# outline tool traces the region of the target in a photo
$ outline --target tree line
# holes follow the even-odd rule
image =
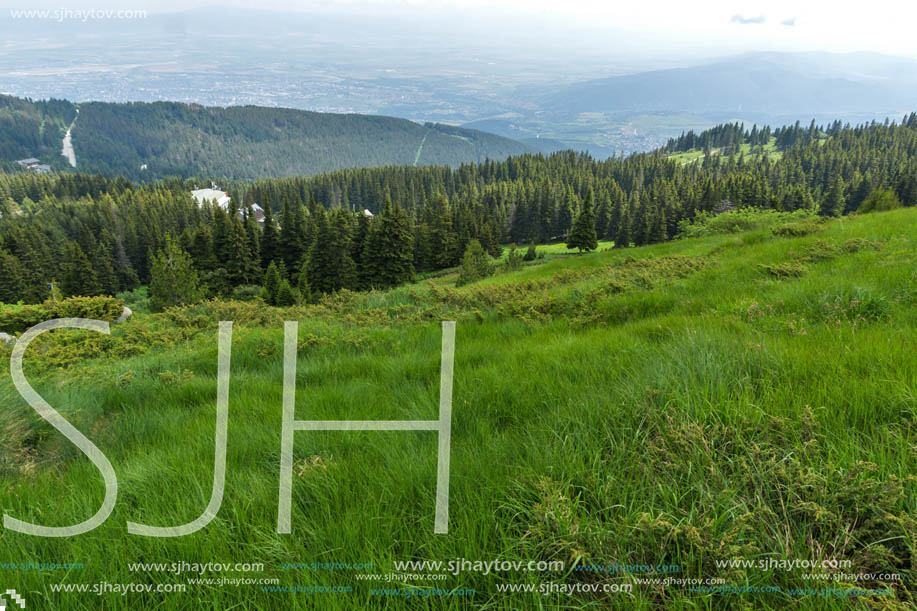
[[[266,180],[226,185],[237,208],[225,211],[211,205],[198,206],[188,194],[195,182],[173,178],[142,186],[123,179],[75,174],[44,176],[24,172],[0,173],[0,301],[35,303],[47,299],[54,281],[65,296],[109,294],[151,284],[155,271],[182,269],[193,276],[194,298],[250,296],[271,285],[264,297],[273,302],[314,299],[324,292],[392,287],[411,280],[418,274],[459,266],[472,243],[489,257],[499,256],[505,243],[534,244],[562,240],[577,250],[594,250],[598,239],[609,239],[618,248],[660,242],[677,237],[680,223],[697,215],[747,206],[789,211],[807,209],[832,217],[862,209],[917,205],[917,119],[913,113],[900,122],[763,129],[768,134],[797,133],[796,141],[784,147],[780,159],[735,150],[687,164],[669,158],[664,150],[601,161],[570,151],[546,155],[526,155],[450,168],[399,166],[346,170],[316,176]],[[255,203],[265,209],[263,228],[254,217]]]

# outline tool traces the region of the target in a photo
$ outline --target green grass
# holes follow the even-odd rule
[[[772,137],[769,143],[762,146],[753,146],[747,143],[740,144],[739,152],[746,156],[759,156],[763,151],[772,162],[782,158],[784,152],[777,150],[776,143],[776,138]],[[684,164],[695,162],[705,157],[704,151],[695,149],[668,155],[669,158]],[[718,148],[712,150],[712,154],[720,154],[722,150]],[[821,144],[825,140],[819,140]]]
[[[810,236],[778,237],[766,232],[709,236],[639,248],[551,258],[456,289],[446,276],[383,293],[342,294],[317,306],[277,310],[252,304],[209,303],[164,315],[138,314],[106,338],[70,331],[54,332],[28,350],[25,370],[34,388],[105,452],[119,476],[118,506],[103,527],[77,538],[43,539],[3,530],[0,562],[82,562],[82,570],[0,571],[3,586],[24,593],[31,608],[66,609],[510,609],[907,608],[912,605],[917,467],[917,361],[911,357],[917,334],[917,211],[910,209],[828,222]],[[18,397],[6,370],[0,374],[0,482],[4,514],[50,526],[77,523],[93,514],[103,498],[102,480],[93,466]],[[436,419],[441,320],[458,320],[455,359],[449,534],[433,535],[437,435],[429,432],[296,432],[291,536],[276,534],[282,387],[282,320],[300,320],[297,419]],[[128,571],[128,562],[264,562],[265,572],[222,577],[277,578],[282,586],[351,586],[352,593],[263,593],[259,585],[189,586],[186,594],[59,594],[49,588],[56,583],[185,583],[188,576]],[[149,539],[126,534],[126,520],[168,527],[196,519],[206,505],[212,483],[217,320],[234,320],[226,495],[217,518],[201,532],[175,539]],[[852,561],[847,573],[901,573],[891,595],[850,598],[790,595],[788,588],[824,588],[826,583],[802,577],[807,570],[718,569],[717,560],[813,559],[825,557]],[[393,573],[395,560],[563,560],[564,572],[464,572],[441,581],[403,581],[375,585],[355,579],[358,573]],[[722,578],[727,586],[780,587],[782,592],[717,594],[636,584],[633,575],[577,572],[574,564],[679,564],[678,578]],[[497,584],[538,584],[633,583],[631,594],[499,594]],[[370,587],[474,588],[474,596],[403,598],[371,595]],[[373,562],[371,571],[282,569],[289,562]]]

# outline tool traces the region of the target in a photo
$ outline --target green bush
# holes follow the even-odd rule
[[[507,255],[504,265],[507,271],[515,271],[521,268],[523,263],[523,256],[517,249],[515,244],[512,244]]]
[[[800,237],[812,234],[822,229],[817,223],[810,220],[801,220],[803,221],[792,222],[776,225],[771,227],[771,231],[775,236],[784,237]]]
[[[809,210],[799,210],[792,212],[784,212],[776,210],[746,207],[736,210],[732,210],[718,214],[702,211],[697,213],[693,219],[681,221],[678,226],[678,237],[686,238],[699,237],[721,234],[728,234],[765,229],[781,223],[809,221],[815,218],[814,213]]]
[[[111,322],[118,318],[123,311],[124,301],[113,297],[103,296],[96,297],[72,297],[59,302],[47,301],[41,304],[9,307],[4,305],[0,311],[0,331],[11,333],[20,333],[37,324],[49,320],[60,318],[83,318],[101,320]]]
[[[893,190],[889,189],[875,189],[865,199],[857,210],[860,213],[865,213],[881,211],[886,211],[901,208],[903,204]]]
[[[242,285],[234,288],[232,294],[232,300],[241,301],[251,301],[261,296],[262,287],[255,285]]]

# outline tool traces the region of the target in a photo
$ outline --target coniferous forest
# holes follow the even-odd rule
[[[120,178],[64,173],[44,176],[26,172],[0,174],[0,303],[38,303],[50,297],[52,281],[64,296],[109,295],[148,284],[155,294],[158,278],[186,277],[182,294],[159,295],[158,308],[204,298],[261,295],[268,303],[308,302],[333,291],[383,289],[409,282],[417,275],[458,266],[473,240],[491,257],[500,257],[504,243],[527,245],[561,241],[580,252],[597,248],[597,240],[610,240],[617,249],[661,242],[680,236],[684,224],[697,217],[747,207],[791,212],[802,210],[825,216],[841,216],[867,207],[883,209],[917,205],[917,114],[901,121],[849,126],[839,125],[742,130],[738,125],[724,125],[700,134],[688,133],[658,152],[599,161],[575,152],[521,156],[452,168],[397,166],[339,171],[312,177],[273,179],[223,185],[234,201],[231,210],[194,202],[189,193],[200,181],[169,179],[141,186]],[[666,153],[700,148],[709,154],[687,162]],[[254,218],[255,203],[266,211],[262,227]],[[775,150],[757,150],[769,142]],[[729,149],[713,155],[714,146]]]

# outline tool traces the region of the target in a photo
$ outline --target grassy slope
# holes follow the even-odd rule
[[[746,155],[759,155],[764,151],[772,162],[782,158],[783,152],[776,149],[776,138],[772,137],[769,143],[759,147],[752,147],[752,145],[745,143],[740,145],[740,152]],[[668,157],[683,164],[694,162],[704,158],[705,154],[702,150],[693,149],[683,152],[670,154]],[[712,154],[719,154],[721,149],[714,149]],[[826,140],[820,140],[821,143]]]
[[[265,594],[256,586],[190,586],[187,595],[131,595],[132,609],[400,608],[405,601],[371,595],[353,571],[283,570],[283,562],[373,562],[377,573],[393,572],[393,559],[557,559],[588,564],[679,564],[682,577],[723,577],[729,585],[823,588],[824,582],[804,581],[800,572],[716,569],[717,559],[807,559],[823,555],[853,560],[852,572],[893,571],[913,575],[915,487],[915,402],[917,363],[911,358],[917,322],[917,210],[906,210],[832,222],[816,235],[788,240],[758,233],[681,241],[637,249],[555,259],[454,290],[439,279],[388,293],[339,297],[320,306],[279,312],[244,306],[201,306],[173,318],[140,315],[105,340],[73,333],[30,350],[25,369],[37,390],[106,452],[119,476],[119,503],[106,524],[88,535],[51,541],[0,530],[0,562],[84,562],[82,571],[1,571],[4,585],[24,592],[35,608],[119,608],[127,598],[51,593],[48,583],[144,582],[184,583],[186,575],[128,573],[127,562],[265,562],[265,574],[223,576],[278,577],[283,585],[351,585],[347,594]],[[303,467],[294,479],[293,535],[276,535],[283,319],[300,319],[298,419],[433,419],[437,415],[439,320],[457,319],[449,535],[432,535],[437,437],[429,432],[296,432],[295,457]],[[79,522],[93,513],[104,493],[98,472],[18,399],[5,371],[0,378],[3,512],[50,526]],[[502,573],[487,576],[466,572],[425,586],[476,589],[474,598],[412,598],[410,608],[568,608],[735,607],[742,600],[758,608],[848,608],[850,600],[786,594],[695,594],[684,589],[635,586],[633,594],[550,596],[496,593],[496,583],[631,581],[629,575]],[[227,493],[218,517],[205,530],[183,538],[151,540],[126,534],[126,520],[166,526],[191,521],[204,509],[211,489],[216,361],[216,323],[235,319],[229,429]]]

